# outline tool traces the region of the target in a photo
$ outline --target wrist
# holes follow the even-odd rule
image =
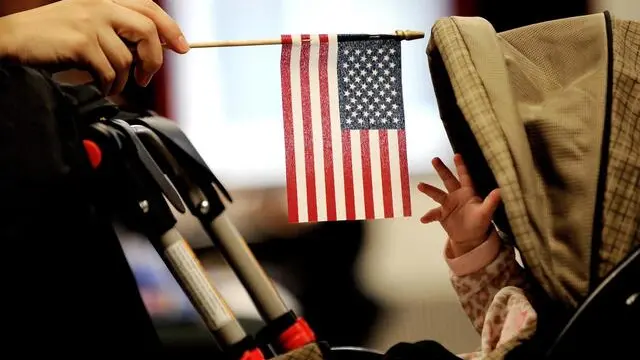
[[[486,240],[467,252],[458,256],[454,255],[453,250],[451,246],[452,242],[448,242],[445,248],[444,255],[446,261],[450,269],[455,276],[465,276],[476,272],[482,269],[492,263],[498,255],[501,248],[501,244],[497,232],[494,231]]]
[[[497,236],[497,232],[492,225],[488,230],[484,237],[481,238],[477,241],[473,241],[462,243],[458,243],[449,238],[449,247],[451,251],[451,255],[456,258],[464,255],[470,252],[488,240],[493,236]]]

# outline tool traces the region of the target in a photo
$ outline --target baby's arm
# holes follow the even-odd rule
[[[477,331],[481,332],[483,327],[487,310],[497,292],[507,286],[514,286],[524,290],[526,285],[523,270],[517,262],[513,247],[504,245],[494,229],[487,240],[472,250],[458,257],[454,258],[448,241],[444,254],[451,271],[451,281],[464,310],[471,320]]]
[[[420,183],[418,189],[440,205],[427,211],[420,221],[424,223],[438,221],[449,236],[445,252],[445,257],[452,273],[453,285],[458,294],[463,307],[479,332],[484,328],[493,329],[492,324],[484,324],[488,309],[497,293],[506,286],[524,287],[524,279],[522,270],[516,261],[513,249],[503,245],[492,222],[493,215],[500,203],[500,189],[494,189],[483,198],[478,195],[473,186],[473,182],[461,156],[456,153],[454,160],[460,180],[459,181],[440,159],[436,158],[432,162],[447,191],[446,192],[430,184]]]

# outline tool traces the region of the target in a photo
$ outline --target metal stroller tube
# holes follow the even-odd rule
[[[176,276],[176,278],[209,329],[214,332],[215,336],[225,344],[230,345],[236,344],[243,340],[247,335],[232,313],[225,301],[216,290],[208,278],[200,262],[186,241],[177,229],[173,228],[161,236],[160,241],[164,251],[165,262]]]
[[[290,311],[287,307],[271,281],[248,247],[246,241],[232,223],[223,212],[216,216],[210,216],[212,201],[220,202],[219,198],[208,200],[202,190],[197,187],[164,144],[161,138],[151,130],[141,125],[132,125],[131,128],[155,151],[158,156],[162,156],[170,177],[177,178],[177,182],[182,184],[186,195],[188,204],[214,242],[221,248],[224,257],[245,287],[256,307],[261,317],[267,321],[273,321],[281,317]],[[211,192],[214,196],[218,194]]]
[[[173,227],[155,239],[151,239],[156,249],[185,294],[202,319],[207,328],[232,360],[264,360],[265,356],[255,343],[254,338],[246,333],[226,302],[214,286],[201,263],[186,240],[177,229]]]
[[[245,286],[250,296],[254,301],[256,307],[263,318],[269,321],[273,321],[288,313],[290,311],[286,306],[274,286],[272,282],[257,261],[248,247],[243,237],[223,212],[209,224],[210,230],[217,236],[219,245],[225,251],[225,257]]]
[[[286,352],[294,350],[316,341],[315,333],[303,318],[299,317],[290,309],[285,304],[270,279],[256,259],[242,236],[225,214],[221,213],[207,225],[202,217],[198,216],[208,232],[213,235],[214,242],[220,247],[224,256],[248,292],[255,306],[267,325],[258,336],[266,339],[266,342],[275,347],[276,352]]]

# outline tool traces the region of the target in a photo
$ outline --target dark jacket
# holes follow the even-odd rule
[[[48,74],[25,67],[0,65],[0,226],[2,306],[0,321],[4,333],[2,351],[13,353],[44,352],[49,355],[78,354],[88,355],[101,353],[118,354],[158,351],[160,345],[156,333],[139,294],[136,283],[110,222],[96,210],[92,203],[94,190],[87,178],[90,168],[79,133],[79,121],[76,94],[70,94],[53,82]]]

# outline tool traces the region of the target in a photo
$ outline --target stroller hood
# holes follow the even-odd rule
[[[477,189],[483,197],[496,187],[500,186],[503,204],[494,217],[496,225],[519,250],[526,268],[551,298],[575,307],[601,279],[640,242],[640,83],[640,26],[639,22],[614,19],[608,12],[540,23],[499,33],[484,19],[472,17],[451,17],[438,20],[433,27],[427,51],[430,69],[442,121],[454,151],[463,154]]]

